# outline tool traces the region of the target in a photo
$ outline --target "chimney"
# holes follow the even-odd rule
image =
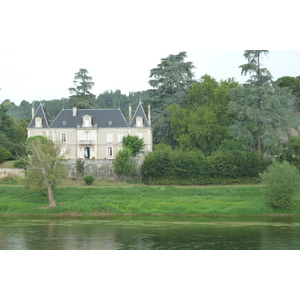
[[[77,108],[75,104],[73,107],[73,117],[77,116]]]
[[[148,120],[150,127],[151,125],[151,105],[148,105]]]
[[[34,100],[32,103],[32,120],[34,117],[35,113],[34,104]]]
[[[129,105],[129,121],[131,121],[132,117],[132,107],[130,103]]]

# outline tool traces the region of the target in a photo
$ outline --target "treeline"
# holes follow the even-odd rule
[[[41,102],[44,104],[51,119],[54,119],[59,113],[62,109],[69,109],[73,107],[73,103],[69,97],[60,99],[32,101],[23,100],[19,105],[15,105],[12,101],[8,100],[3,101],[8,113],[16,122],[26,119],[31,119],[32,115],[32,106],[36,109]],[[130,103],[135,110],[140,101],[149,99],[149,92],[145,91],[137,92],[131,92],[127,95],[122,93],[119,89],[115,91],[106,91],[98,95],[92,102],[92,105],[88,108],[103,109],[120,108],[122,112],[127,119],[128,115],[128,109]]]
[[[17,153],[21,152],[23,148],[22,144],[26,141],[27,135],[26,129],[28,126],[28,122],[25,120],[21,120],[16,122],[9,116],[7,112],[8,110],[6,105],[3,102],[0,106],[0,163],[6,160],[12,159],[16,158]]]

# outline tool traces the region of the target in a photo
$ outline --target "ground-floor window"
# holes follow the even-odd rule
[[[111,147],[107,147],[107,155],[108,157],[112,157],[113,155],[113,148]]]

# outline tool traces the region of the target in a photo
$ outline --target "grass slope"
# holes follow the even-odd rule
[[[291,214],[300,214],[300,199],[299,197],[294,211],[284,211],[280,210],[272,211],[265,203],[263,196],[263,190],[262,186],[200,187],[176,187],[172,186],[164,187],[135,186],[117,187],[112,186],[110,187],[61,187],[56,189],[55,196],[58,206],[57,208],[46,210],[41,210],[37,207],[47,206],[48,202],[46,196],[39,192],[32,192],[22,186],[13,186],[0,185],[0,215],[30,215],[73,214],[88,215],[100,213],[123,214],[175,214],[186,215],[190,214],[201,215],[251,215],[280,214],[284,213]]]

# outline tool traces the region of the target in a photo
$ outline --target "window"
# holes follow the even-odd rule
[[[62,133],[61,136],[61,142],[66,142],[66,133]]]
[[[113,155],[113,148],[111,147],[107,147],[107,155],[108,157],[112,157]]]
[[[90,140],[90,133],[88,132],[84,132],[84,140],[86,141]]]
[[[82,125],[84,127],[92,127],[92,117],[88,115],[85,115],[81,118],[83,118]]]
[[[123,133],[118,133],[118,142],[121,143],[123,138]]]
[[[136,117],[136,126],[139,127],[143,127],[143,118],[141,117]]]
[[[61,153],[60,153],[63,157],[66,153],[67,149],[64,145],[61,149]]]
[[[107,133],[107,141],[108,143],[112,143],[113,139],[113,134],[111,133]]]
[[[35,127],[42,127],[42,119],[40,117],[36,117],[38,118],[35,118]]]
[[[51,133],[51,139],[54,143],[56,139],[56,134],[55,133]]]

